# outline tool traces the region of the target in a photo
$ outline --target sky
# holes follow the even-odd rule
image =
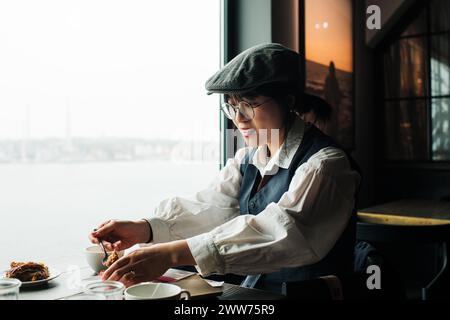
[[[32,138],[66,137],[69,131],[72,137],[124,137],[177,139],[188,136],[204,137],[219,132],[219,97],[215,95],[207,96],[203,84],[220,67],[220,17],[219,0],[172,1],[108,0],[0,0],[0,139],[21,138],[27,135]],[[66,123],[70,113],[70,131]]]
[[[333,60],[337,69],[351,72],[353,68],[352,53],[352,22],[351,17],[352,13],[351,0],[305,0],[305,47],[306,59],[312,61],[328,66],[331,60]]]

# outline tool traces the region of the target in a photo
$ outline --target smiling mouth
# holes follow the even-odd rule
[[[252,135],[256,134],[256,130],[251,128],[249,129],[239,129],[241,133],[244,137],[248,137]]]

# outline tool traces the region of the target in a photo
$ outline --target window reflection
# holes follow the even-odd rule
[[[450,94],[450,46],[449,35],[432,36],[431,61],[431,85],[432,95],[442,97]],[[433,99],[432,104],[432,158],[437,161],[450,160],[450,138],[449,125],[450,117],[449,98],[442,98],[438,99]]]
[[[444,99],[433,99],[432,108],[432,137],[433,141],[432,146],[433,156],[433,160],[450,160],[450,98],[446,98]]]
[[[447,95],[450,94],[450,43],[448,34],[441,36],[433,36],[432,39],[431,64],[431,87],[432,95],[435,96]]]
[[[426,96],[426,80],[427,76],[426,65],[426,37],[420,37],[418,38],[411,38],[401,39],[392,45],[385,54],[384,62],[385,66],[385,88],[386,98],[421,97]]]
[[[326,123],[314,122],[319,128],[337,140],[345,149],[352,149],[354,145],[354,116],[353,93],[353,34],[352,30],[353,12],[353,0],[305,0],[305,54],[306,60],[305,67],[306,71],[305,82],[307,92],[324,98],[332,108],[331,120]]]
[[[443,161],[450,161],[450,21],[450,0],[435,0],[426,3],[420,13],[410,21],[399,37],[389,44],[383,55],[384,66],[385,130],[385,156],[386,160]]]
[[[426,100],[413,101],[405,100],[403,101],[390,102],[386,104],[385,114],[386,120],[386,138],[385,142],[386,150],[386,155],[389,160],[425,160],[428,156],[427,133],[427,123]]]

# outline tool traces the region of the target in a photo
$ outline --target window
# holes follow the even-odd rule
[[[384,139],[384,155],[386,160],[427,162],[450,161],[450,25],[448,21],[450,13],[450,2],[443,0],[434,0],[427,3],[415,19],[408,24],[402,31],[383,51],[384,77],[384,122],[385,126]]]
[[[206,95],[204,83],[220,66],[220,2],[208,0],[193,1],[120,1],[100,0],[78,1],[1,1],[0,10],[0,199],[2,246],[0,265],[4,267],[10,260],[49,259],[79,253],[88,245],[87,233],[99,223],[108,218],[136,219],[148,216],[159,201],[174,195],[189,195],[205,187],[219,170],[219,97]]]
[[[353,69],[353,0],[304,0],[305,12],[304,16],[305,40],[305,88],[308,93],[319,96],[326,100],[332,108],[331,118],[325,124],[306,118],[307,121],[314,122],[323,131],[334,138],[344,148],[348,150],[354,149],[354,128]]]

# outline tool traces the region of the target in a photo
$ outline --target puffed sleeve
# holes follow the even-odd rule
[[[250,150],[247,148],[242,148],[236,152],[235,157],[228,160],[226,164],[212,182],[206,188],[187,198],[179,197],[175,197],[164,200],[157,205],[152,216],[147,219],[152,229],[153,235],[152,243],[158,243],[184,239],[207,232],[239,215],[239,201],[238,201],[240,186],[242,178],[240,170],[240,165],[245,155]]]
[[[355,203],[354,195],[360,180],[360,175],[351,169],[347,157],[341,150],[333,148],[325,148],[315,154],[297,169],[288,189],[277,203],[271,203],[257,215],[239,215],[207,233],[186,239],[195,260],[197,269],[204,276],[214,273],[222,274],[231,273],[244,275],[275,272],[285,267],[297,267],[316,263],[326,256],[340,236],[348,223]]]

